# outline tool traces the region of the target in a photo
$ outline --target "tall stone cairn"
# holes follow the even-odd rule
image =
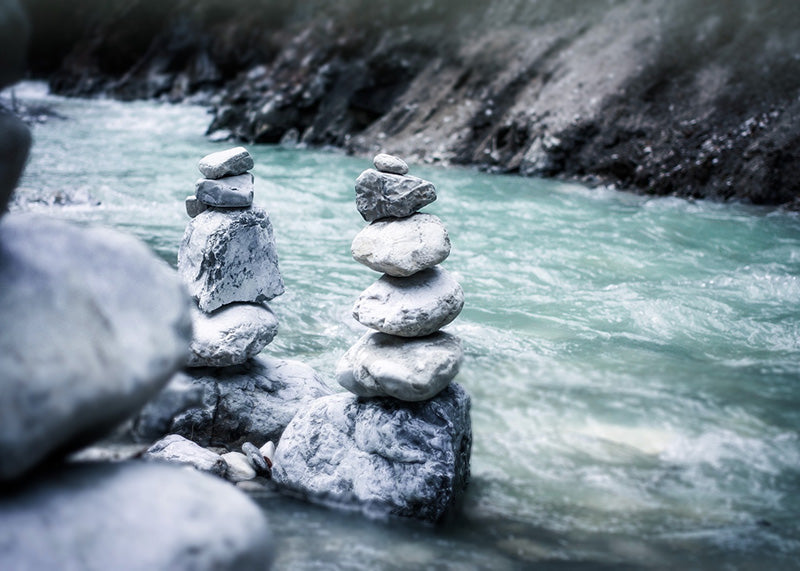
[[[365,170],[355,182],[356,207],[368,225],[354,238],[351,249],[354,259],[383,275],[359,296],[352,311],[356,320],[373,330],[365,334],[343,355],[336,368],[336,380],[352,394],[342,393],[319,399],[297,414],[285,431],[276,451],[273,478],[286,489],[309,500],[358,508],[369,514],[389,514],[433,521],[441,519],[459,500],[469,481],[471,441],[470,399],[465,390],[452,382],[464,357],[460,338],[440,330],[456,318],[464,305],[464,290],[439,264],[449,256],[451,245],[446,229],[438,217],[418,211],[437,199],[433,183],[408,175],[408,167],[402,159],[381,153],[374,158],[375,169]]]

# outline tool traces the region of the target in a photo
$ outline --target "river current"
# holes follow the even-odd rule
[[[790,569],[800,559],[800,217],[775,209],[668,198],[652,198],[558,182],[411,164],[411,173],[435,182],[439,199],[424,210],[440,217],[449,230],[454,250],[444,266],[456,275],[466,292],[465,310],[447,330],[463,338],[466,356],[457,380],[471,393],[474,440],[471,483],[462,508],[447,524],[432,527],[404,521],[373,521],[270,494],[259,497],[276,537],[276,569],[618,569],[623,568]],[[182,200],[193,192],[198,158],[231,144],[210,142],[202,135],[210,118],[201,107],[63,99],[49,96],[40,84],[22,84],[16,96],[30,103],[45,103],[61,116],[33,126],[33,152],[12,208],[90,224],[106,225],[137,235],[173,266],[187,218]],[[364,330],[350,315],[353,300],[379,276],[349,257],[350,241],[364,225],[354,205],[353,181],[371,162],[331,152],[249,145],[255,160],[256,203],[268,209],[273,224],[287,293],[269,303],[280,319],[279,335],[264,353],[308,362],[331,382],[336,361]]]

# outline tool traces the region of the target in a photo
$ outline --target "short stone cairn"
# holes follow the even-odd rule
[[[274,479],[289,491],[314,501],[343,505],[376,514],[390,514],[434,521],[440,519],[457,501],[468,483],[471,442],[470,399],[460,386],[450,383],[457,374],[464,353],[458,337],[440,330],[458,316],[464,304],[464,291],[454,278],[438,265],[449,256],[451,245],[446,228],[436,216],[417,212],[437,198],[432,183],[409,175],[406,163],[397,157],[379,153],[374,160],[375,169],[364,170],[355,183],[357,209],[369,225],[354,238],[351,251],[354,259],[383,275],[360,295],[353,308],[354,319],[372,329],[344,354],[336,368],[336,380],[352,394],[344,393],[321,398],[299,413],[288,426],[276,450]]]

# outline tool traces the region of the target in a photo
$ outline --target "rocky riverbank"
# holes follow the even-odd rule
[[[213,106],[214,116],[208,133],[258,143],[299,142],[315,146],[330,145],[368,156],[382,149],[418,162],[468,164],[494,171],[570,178],[660,195],[748,200],[758,204],[792,204],[800,192],[800,166],[793,159],[800,145],[800,125],[792,119],[800,114],[800,7],[792,1],[608,1],[507,0],[500,2],[302,2],[224,2],[87,1],[61,9],[44,0],[26,0],[33,24],[31,63],[36,74],[47,76],[54,91],[64,94],[203,101]]]

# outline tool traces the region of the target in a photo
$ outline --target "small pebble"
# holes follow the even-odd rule
[[[403,175],[407,174],[409,170],[407,163],[398,157],[388,154],[382,153],[375,156],[373,160],[373,163],[376,169],[381,172]]]
[[[245,442],[242,446],[242,451],[246,456],[258,474],[266,475],[271,473],[270,467],[259,449],[253,444],[249,442]]]
[[[185,205],[187,214],[192,218],[196,217],[198,215],[203,211],[207,210],[208,206],[199,200],[193,195],[187,197],[185,201]]]
[[[275,444],[271,441],[269,441],[261,447],[260,451],[263,457],[268,460],[270,465],[271,465],[274,458],[275,450]]]
[[[233,482],[238,482],[247,480],[251,480],[256,477],[256,471],[250,464],[248,458],[244,454],[237,452],[229,452],[221,456],[228,466],[227,479]]]

